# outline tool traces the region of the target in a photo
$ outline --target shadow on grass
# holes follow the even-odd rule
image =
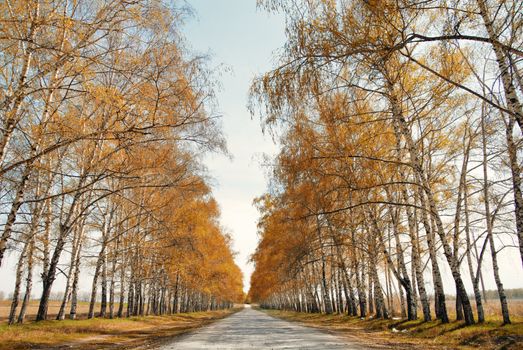
[[[390,344],[400,348],[400,343],[410,346],[418,347],[422,349],[446,346],[456,348],[467,347],[480,347],[486,349],[523,349],[523,319],[515,317],[513,324],[503,325],[495,318],[489,319],[483,323],[466,326],[464,321],[455,321],[444,324],[437,320],[426,322],[422,320],[409,321],[405,319],[397,320],[388,320],[368,318],[364,319],[343,315],[312,314],[269,310],[268,314],[291,321],[298,321],[310,326],[328,330],[340,332],[358,338],[364,338],[379,341],[383,344]]]
[[[0,350],[39,349],[110,349],[115,348],[122,349],[151,344],[172,339],[174,337],[206,325],[215,320],[225,317],[239,310],[216,311],[187,314],[178,314],[167,316],[155,316],[133,317],[118,319],[102,319],[50,321],[34,322],[21,325],[0,325]]]

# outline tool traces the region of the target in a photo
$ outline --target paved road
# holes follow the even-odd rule
[[[359,350],[363,348],[330,334],[321,331],[271,317],[264,313],[250,308],[245,309],[231,316],[216,322],[195,332],[182,337],[175,341],[160,348],[162,350],[203,349],[344,349]]]

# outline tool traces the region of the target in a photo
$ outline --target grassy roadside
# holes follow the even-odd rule
[[[337,315],[312,314],[272,310],[261,310],[272,316],[291,321],[296,321],[305,325],[333,332],[360,343],[375,347],[382,347],[390,349],[478,349],[523,349],[523,319],[516,319],[512,325],[501,326],[500,322],[494,321],[488,321],[483,324],[478,324],[465,328],[463,322],[454,322],[444,325],[437,321],[430,322],[397,320],[378,320],[368,319],[362,320],[356,317]]]
[[[33,322],[21,325],[8,326],[4,324],[0,326],[0,350],[14,350],[48,348],[86,349],[121,348],[134,348],[162,342],[174,336],[179,335],[200,327],[227,316],[240,309],[227,310],[160,316],[135,317],[119,319],[100,319]]]

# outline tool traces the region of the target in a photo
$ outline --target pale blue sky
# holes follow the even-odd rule
[[[254,252],[257,243],[256,224],[258,213],[252,205],[252,200],[263,193],[266,188],[265,178],[259,163],[260,156],[264,153],[275,154],[276,147],[269,136],[263,136],[258,119],[252,119],[246,106],[249,86],[255,75],[265,72],[271,68],[273,53],[284,44],[284,21],[281,16],[270,14],[256,8],[256,0],[187,0],[195,12],[195,18],[188,20],[184,28],[184,33],[189,44],[196,53],[210,53],[212,66],[223,64],[231,68],[232,72],[223,74],[220,78],[222,86],[217,95],[219,106],[216,112],[223,115],[222,121],[229,150],[233,157],[232,161],[222,156],[209,156],[205,161],[211,175],[215,179],[214,194],[220,205],[222,213],[222,223],[234,237],[234,248],[238,253],[236,261],[244,272],[244,285],[247,292],[252,265],[247,263],[250,254]]]

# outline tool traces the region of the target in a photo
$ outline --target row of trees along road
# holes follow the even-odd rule
[[[268,10],[282,12],[286,17],[287,42],[279,55],[278,67],[254,80],[251,91],[251,111],[261,116],[263,126],[280,138],[281,150],[271,165],[269,192],[256,200],[261,214],[259,222],[260,243],[253,257],[256,267],[251,282],[250,297],[265,306],[311,312],[347,312],[352,315],[388,318],[393,310],[393,295],[399,295],[402,314],[412,320],[418,318],[418,305],[425,321],[435,318],[449,323],[447,293],[456,294],[456,315],[468,325],[485,319],[481,289],[485,278],[495,280],[503,322],[510,323],[510,316],[498,262],[500,254],[519,248],[522,260],[514,263],[513,269],[521,269],[523,260],[523,203],[521,177],[521,148],[523,82],[522,77],[523,42],[523,2],[506,0],[419,1],[415,0],[269,0],[258,2]],[[449,270],[454,289],[444,283],[444,270]]]
[[[17,260],[16,277],[9,323],[23,322],[34,283],[42,283],[37,320],[46,320],[51,292],[60,274],[65,282],[63,299],[57,318],[76,318],[79,277],[92,278],[92,292],[88,317],[156,314],[228,307],[242,295],[242,274],[234,262],[230,240],[218,223],[219,211],[206,182],[201,157],[207,151],[227,152],[218,121],[205,110],[213,100],[214,83],[202,57],[191,56],[186,50],[178,27],[187,12],[178,4],[155,0],[57,1],[32,0],[28,1],[5,1],[0,4],[0,62],[0,114],[1,118],[0,147],[1,214],[0,263],[4,266],[7,255]],[[101,293],[101,308],[95,312],[95,303]]]

